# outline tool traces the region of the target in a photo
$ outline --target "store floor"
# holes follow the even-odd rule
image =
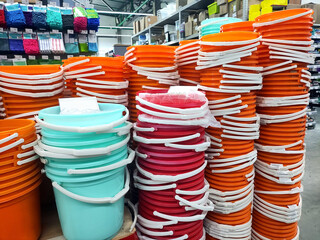
[[[302,182],[304,187],[304,191],[302,194],[302,215],[301,219],[299,223],[300,231],[300,240],[315,240],[320,239],[320,108],[317,108],[317,113],[314,117],[317,123],[316,128],[312,130],[307,130],[305,139],[306,145],[306,165],[305,174]]]

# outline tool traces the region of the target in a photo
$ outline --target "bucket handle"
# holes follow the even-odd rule
[[[101,167],[88,169],[69,169],[68,168],[67,173],[71,175],[78,174],[90,174],[104,172],[112,170],[118,168],[122,167],[131,163],[133,160],[135,156],[135,151],[129,148],[129,154],[128,158],[125,159],[116,163],[108,165],[108,166]]]
[[[111,123],[107,124],[94,126],[84,127],[80,127],[62,126],[56,125],[44,122],[37,116],[35,116],[35,120],[42,126],[47,128],[59,131],[72,132],[84,133],[93,132],[99,132],[111,130],[113,128],[123,123],[127,120],[129,116],[129,112],[127,108],[125,110],[126,114],[120,119]]]
[[[179,144],[173,143],[165,143],[165,146],[175,148],[182,149],[193,150],[197,152],[204,152],[211,144],[211,142],[209,138],[205,136],[206,137],[206,141],[200,144],[188,145]]]
[[[126,169],[126,180],[124,188],[113,197],[97,198],[93,198],[82,196],[79,195],[71,192],[64,188],[56,182],[52,182],[52,186],[63,194],[71,198],[85,203],[98,204],[114,203],[116,202],[124,196],[129,190],[130,177],[128,169]]]
[[[163,144],[179,142],[187,141],[193,139],[200,137],[201,135],[202,134],[198,133],[186,136],[174,138],[164,138],[150,139],[142,137],[137,135],[136,131],[134,131],[133,134],[133,139],[138,142],[141,142],[147,144]]]
[[[21,138],[20,139],[12,143],[0,148],[0,153],[2,153],[8,150],[17,146],[18,146],[24,142],[24,140],[25,139]]]

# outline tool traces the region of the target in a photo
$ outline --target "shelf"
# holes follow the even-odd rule
[[[161,45],[173,46],[171,45],[179,44],[179,40],[173,40],[175,41],[166,42],[168,43],[164,43]]]
[[[312,45],[312,47],[319,48],[320,48],[320,45]]]
[[[195,33],[195,34],[189,36],[184,39],[185,40],[194,39],[198,39],[199,37],[199,33]]]
[[[320,27],[320,24],[313,24],[313,27]]]
[[[309,99],[309,103],[316,104],[320,103],[319,102],[318,98],[312,98],[314,99]]]
[[[320,86],[312,86],[311,85],[310,90],[316,90],[320,89]]]
[[[305,113],[309,116],[311,116],[317,113],[317,111],[315,110],[313,111],[309,111]]]
[[[320,39],[320,36],[311,36],[311,39]]]
[[[320,79],[320,75],[316,75],[318,76],[311,76],[311,79]]]
[[[179,13],[184,12],[195,10],[203,9],[207,9],[207,6],[211,4],[213,2],[210,0],[197,0],[185,6],[181,7],[175,12],[171,15],[166,18],[162,19],[159,21],[151,25],[147,28],[143,30],[136,34],[132,35],[132,38],[135,38],[142,34],[143,34],[149,31],[149,29],[150,29],[158,27],[162,27],[167,24],[174,24],[175,21],[179,20]]]
[[[320,64],[315,64],[311,65],[306,66],[309,68],[320,68]]]

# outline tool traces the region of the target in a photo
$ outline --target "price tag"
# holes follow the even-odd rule
[[[48,60],[50,58],[46,55],[42,55],[42,59],[44,60]]]
[[[56,2],[50,2],[48,3],[52,6],[56,6]]]
[[[42,1],[36,1],[36,5],[38,6],[42,6]]]
[[[72,55],[67,55],[67,58],[72,58],[74,56]]]
[[[54,30],[53,28],[52,33],[59,33],[59,30],[55,29]]]
[[[69,3],[65,3],[64,1],[63,6],[63,7],[68,8],[69,7]]]
[[[28,5],[29,4],[29,0],[22,0],[22,3]]]
[[[61,60],[61,57],[59,56],[54,56],[54,60]]]
[[[67,33],[70,34],[74,34],[74,30],[67,30]]]
[[[81,57],[85,57],[85,55],[78,55]]]
[[[19,59],[23,58],[22,57],[22,55],[14,55],[14,58]]]
[[[7,3],[13,4],[14,2],[14,0],[7,0]]]
[[[70,38],[69,41],[69,43],[75,43],[75,39],[74,38]]]
[[[18,32],[18,29],[16,28],[12,28],[11,26],[10,31],[13,32]]]
[[[0,55],[0,59],[7,59],[7,56],[5,55]]]
[[[82,29],[81,34],[88,34],[88,30],[83,30]]]
[[[33,33],[33,31],[34,30],[27,28],[25,29],[26,33]]]
[[[3,32],[5,30],[2,28],[0,28],[0,32]]]
[[[29,60],[35,60],[36,58],[36,56],[31,55],[27,58],[29,58]]]
[[[96,33],[95,30],[89,30],[90,35],[91,34],[95,34]]]

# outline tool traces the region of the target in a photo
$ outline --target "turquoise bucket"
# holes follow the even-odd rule
[[[203,26],[204,25],[208,25],[203,27],[202,26],[201,29],[201,37],[210,34],[219,33],[220,31],[220,27],[223,25],[236,22],[241,22],[242,20],[237,18],[227,17],[222,17],[218,18],[213,18],[207,19],[201,22],[201,25]],[[210,25],[209,25],[206,24],[210,24]],[[211,24],[209,23],[213,23]]]
[[[120,229],[123,223],[124,203],[124,194],[129,190],[128,178],[124,189],[124,167],[122,167],[104,173],[104,174],[87,177],[83,177],[81,181],[66,177],[57,177],[47,172],[47,175],[53,182],[55,198],[62,230],[65,237],[69,240],[95,240],[112,239]],[[114,197],[118,197],[114,199],[104,199]]]
[[[40,119],[42,119],[47,123],[62,126],[82,127],[102,125],[111,123],[120,119],[123,117],[123,113],[126,109],[125,106],[118,104],[103,103],[99,103],[100,112],[87,114],[71,114],[61,115],[59,106],[47,108],[39,111],[38,115]]]

